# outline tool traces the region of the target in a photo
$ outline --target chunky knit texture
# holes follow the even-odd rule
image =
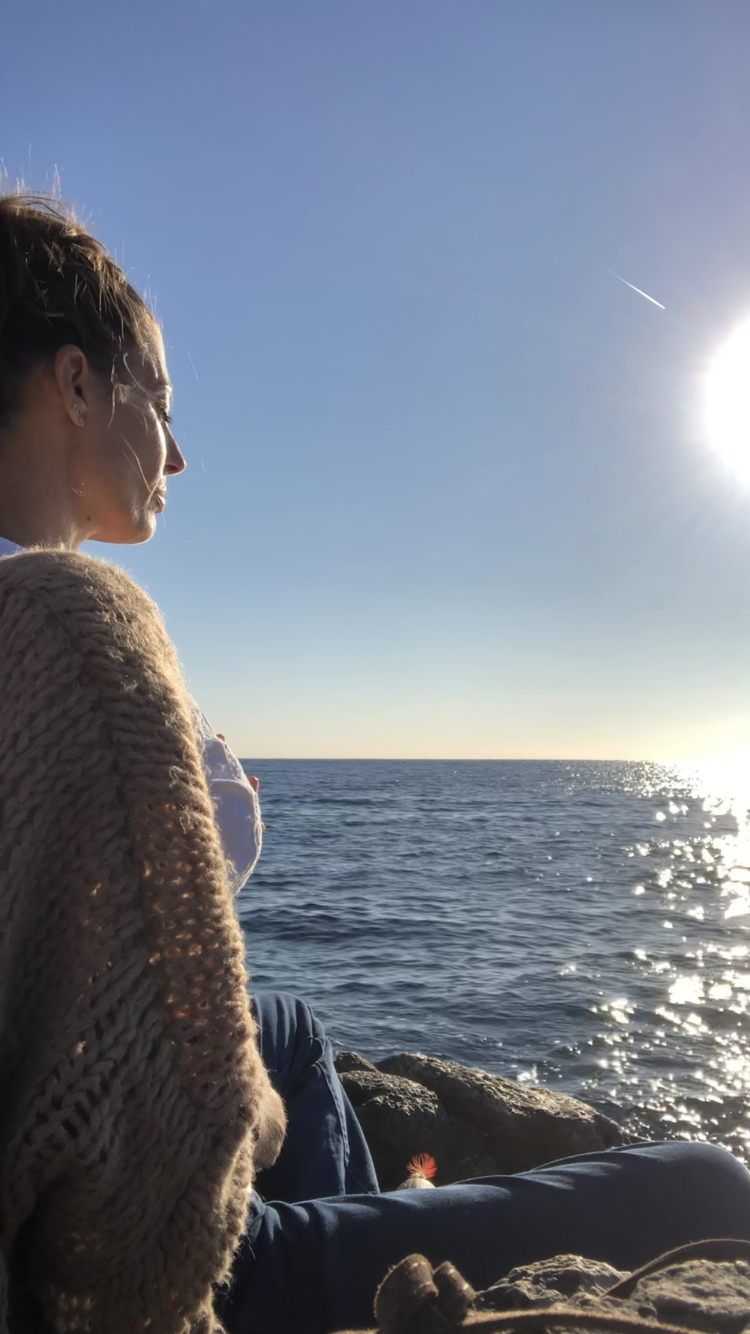
[[[259,1059],[247,997],[242,945],[191,717],[175,656],[154,604],[121,571],[79,554],[36,551],[0,560],[0,1330],[100,1334],[208,1334],[221,1328],[211,1306],[211,1285],[225,1276],[245,1220],[253,1141],[262,1120],[267,1078]]]

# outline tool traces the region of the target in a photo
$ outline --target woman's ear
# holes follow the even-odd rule
[[[90,377],[90,368],[85,354],[76,345],[68,344],[57,350],[54,361],[54,381],[60,409],[76,427],[86,427],[86,415],[89,408],[88,389]]]

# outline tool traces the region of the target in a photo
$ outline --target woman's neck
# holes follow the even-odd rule
[[[0,535],[22,547],[37,546],[75,550],[84,538],[79,526],[80,498],[72,490],[65,466],[64,450],[54,448],[56,442],[48,440],[41,444],[29,434],[23,439],[18,434],[4,434],[0,442]]]
[[[59,504],[53,513],[45,514],[45,508],[34,502],[34,498],[23,494],[19,495],[6,488],[0,468],[0,536],[23,547],[37,546],[75,550],[80,544],[76,531],[76,526],[59,513]]]

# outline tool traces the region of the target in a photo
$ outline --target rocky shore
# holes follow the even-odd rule
[[[374,1064],[352,1051],[342,1051],[335,1065],[368,1141],[382,1189],[393,1189],[404,1180],[407,1162],[416,1154],[430,1153],[439,1167],[435,1181],[439,1186],[477,1176],[520,1172],[566,1156],[606,1149],[628,1142],[628,1135],[614,1122],[582,1101],[541,1088],[524,1085],[450,1061],[409,1053],[398,1053]]]
[[[694,1243],[660,1257],[632,1273],[622,1273],[605,1264],[574,1255],[561,1255],[513,1270],[504,1278],[483,1292],[475,1293],[453,1266],[446,1262],[434,1270],[423,1256],[411,1255],[391,1270],[382,1283],[375,1300],[376,1329],[369,1334],[450,1334],[462,1330],[481,1329],[490,1334],[544,1334],[565,1330],[595,1334],[739,1334],[750,1324],[750,1242],[721,1239]]]
[[[591,1334],[737,1334],[750,1328],[750,1242],[721,1240],[696,1243],[657,1259],[632,1276],[585,1257],[562,1254],[512,1271],[486,1291],[476,1294],[449,1263],[433,1270],[423,1256],[409,1256],[384,1279],[375,1304],[376,1334],[435,1334],[471,1328],[520,1334],[555,1329]],[[408,1161],[418,1154],[429,1153],[438,1163],[437,1186],[480,1175],[523,1171],[561,1157],[618,1146],[631,1138],[615,1123],[583,1102],[542,1088],[530,1087],[453,1062],[404,1052],[375,1063],[347,1050],[336,1058],[336,1066],[366,1136],[383,1190],[393,1189],[404,1180]]]

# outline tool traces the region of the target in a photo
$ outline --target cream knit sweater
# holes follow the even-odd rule
[[[0,1333],[50,1329],[65,1334],[207,1334],[220,1328],[211,1306],[211,1286],[225,1275],[244,1223],[254,1148],[273,1099],[257,1050],[247,996],[242,944],[186,694],[171,646],[154,605],[121,571],[81,555],[36,551],[0,561]],[[279,1123],[271,1113],[269,1134],[278,1150]]]

